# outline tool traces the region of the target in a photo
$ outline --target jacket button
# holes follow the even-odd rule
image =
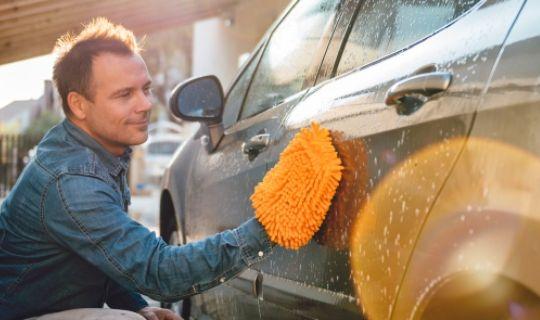
[[[261,251],[259,251],[258,254],[259,257],[263,257],[264,253]]]

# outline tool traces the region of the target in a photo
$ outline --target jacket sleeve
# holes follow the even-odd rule
[[[127,289],[138,292],[160,301],[175,301],[187,296],[199,293],[226,281],[265,257],[272,251],[273,245],[258,221],[252,218],[235,229],[225,231],[200,241],[180,246],[170,246],[145,227],[130,218],[122,208],[120,196],[108,183],[95,177],[79,175],[63,174],[57,179],[54,187],[49,188],[44,200],[44,225],[49,234],[61,245],[76,253]]]
[[[148,304],[143,298],[140,294],[126,289],[117,283],[113,280],[109,279],[109,283],[108,290],[105,303],[111,308],[116,309],[127,310],[137,312],[143,308],[148,306]]]

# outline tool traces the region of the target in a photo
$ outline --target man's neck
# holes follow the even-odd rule
[[[99,144],[108,152],[117,157],[123,155],[129,147],[112,143],[111,143],[103,139],[97,134],[90,129],[85,123],[80,121],[76,119],[68,118],[69,121],[83,131],[93,139]]]

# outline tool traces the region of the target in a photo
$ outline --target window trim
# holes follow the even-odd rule
[[[313,58],[313,61],[318,61],[318,63],[311,63],[308,68],[308,72],[302,84],[302,86],[299,92],[315,85],[317,82],[320,70],[323,66],[324,61],[329,49],[331,46],[334,35],[339,26],[339,24],[342,14],[343,7],[347,5],[352,1],[357,1],[355,0],[339,0],[335,13],[328,21],[323,31],[321,39],[328,37],[327,38],[326,44],[319,44],[318,49]]]
[[[246,61],[241,67],[237,73],[232,83],[227,90],[224,100],[223,107],[223,114],[225,114],[225,108],[227,105],[230,94],[252,63],[260,63],[256,60],[261,58],[261,56],[257,57],[262,49],[261,49],[264,45],[266,38],[263,38],[263,41],[259,42],[256,46],[254,50],[250,53],[250,57]],[[232,118],[236,119],[225,129],[232,127],[238,121],[238,117],[242,108],[245,98],[247,91],[245,91],[242,96],[242,100],[239,107],[237,108],[236,115]],[[248,81],[248,88],[250,84],[253,77],[253,73]]]
[[[344,47],[342,43],[346,36],[347,38],[360,7],[359,2],[360,0],[345,0],[343,3],[330,40],[326,49],[325,54],[318,69],[315,81],[313,85],[317,85],[322,82],[331,79],[333,74],[334,64],[338,56],[340,56]],[[354,7],[352,11],[347,11],[350,7]],[[340,41],[338,37],[342,36]]]

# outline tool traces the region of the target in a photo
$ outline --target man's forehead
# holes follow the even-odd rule
[[[92,82],[99,87],[105,86],[111,88],[116,88],[128,86],[138,86],[143,85],[150,80],[146,65],[141,56],[137,54],[128,55],[124,55],[112,53],[102,53],[94,58],[92,64]]]

